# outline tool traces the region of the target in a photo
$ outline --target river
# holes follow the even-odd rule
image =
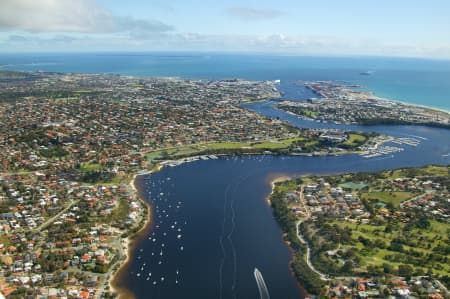
[[[301,298],[305,296],[289,270],[290,251],[282,239],[282,233],[274,219],[266,199],[271,190],[270,181],[279,176],[297,176],[309,174],[329,174],[366,171],[375,171],[405,167],[422,166],[428,164],[450,164],[450,130],[419,126],[351,126],[327,124],[303,120],[273,108],[274,100],[243,105],[244,107],[270,117],[284,120],[295,126],[318,128],[338,128],[376,132],[397,137],[412,137],[421,142],[418,146],[400,145],[404,151],[375,158],[364,158],[358,155],[310,157],[302,156],[275,156],[265,155],[234,157],[222,157],[216,160],[200,161],[181,165],[173,168],[169,167],[151,175],[139,177],[137,181],[138,189],[154,207],[152,230],[135,245],[131,261],[119,284],[128,288],[139,298],[260,298],[254,275],[254,267],[259,268],[272,298]],[[299,87],[298,93],[304,96],[311,96]]]

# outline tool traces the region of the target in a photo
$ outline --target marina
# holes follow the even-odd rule
[[[175,167],[185,163],[189,163],[201,160],[208,160],[212,159],[212,160],[217,159],[219,158],[215,155],[204,155],[200,156],[196,156],[184,158],[177,160],[171,160],[165,161],[160,163],[161,166],[164,166]]]

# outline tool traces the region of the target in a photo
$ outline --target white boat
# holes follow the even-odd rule
[[[254,270],[254,275],[258,288],[260,296],[261,299],[270,299],[270,296],[266,285],[262,275],[260,271],[256,268]]]

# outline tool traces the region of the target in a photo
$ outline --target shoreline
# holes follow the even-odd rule
[[[123,271],[125,271],[131,261],[131,255],[137,240],[142,236],[142,233],[146,232],[152,228],[153,221],[152,220],[152,205],[148,202],[139,194],[139,190],[136,186],[137,179],[141,176],[150,175],[155,172],[159,171],[162,167],[158,165],[157,169],[141,173],[137,173],[133,175],[129,183],[129,185],[132,191],[133,197],[140,201],[147,212],[145,221],[143,218],[141,221],[139,230],[125,238],[121,238],[122,257],[126,258],[123,261],[119,260],[119,266],[110,276],[107,284],[111,293],[116,294],[118,299],[134,299],[135,297],[131,290],[119,285],[120,279]]]
[[[394,100],[382,98],[380,98],[386,101],[390,101],[396,103],[402,104],[403,105],[415,107],[419,108],[432,110],[448,114],[450,114],[450,109],[449,107],[447,111],[446,108],[430,106],[422,105],[423,104],[412,103],[406,102],[402,100]]]
[[[376,90],[366,85],[365,84],[362,88],[375,97],[380,100],[391,102],[404,105],[437,111],[444,113],[450,114],[450,108],[439,107],[416,103],[408,102],[404,100],[385,97],[378,95]],[[130,75],[125,74],[121,75],[125,77],[148,78],[156,78],[174,80],[199,80],[200,78],[191,77],[187,76],[163,76],[141,75]],[[3,69],[8,67],[15,66],[14,64],[0,64],[0,71],[9,71],[23,73],[35,73],[39,71],[33,70],[27,70],[7,69]],[[260,102],[267,101],[288,100],[290,99],[283,99],[283,95],[279,97],[268,97],[264,99],[260,99],[253,101],[244,100],[241,104],[247,104]],[[272,82],[273,80],[268,79],[264,80],[246,79],[241,80],[256,81],[267,81]],[[86,72],[70,72],[65,71],[62,73],[69,73],[82,74]],[[348,83],[356,84],[361,85],[361,82],[352,82],[348,81]],[[95,73],[88,72],[86,73],[93,74],[102,74],[100,73]],[[305,101],[308,99],[303,99],[300,101]],[[46,72],[51,73],[51,71],[43,71]],[[298,99],[293,99],[294,101],[298,101]],[[278,93],[281,91],[277,89]],[[304,82],[304,80],[298,80]]]
[[[289,270],[292,276],[300,290],[303,294],[305,299],[310,297],[312,295],[312,291],[305,286],[305,281],[302,281],[297,275],[294,269],[293,265],[295,261],[298,257],[298,252],[292,247],[291,242],[288,238],[285,238],[288,234],[283,228],[280,224],[276,218],[275,220],[282,233],[281,236],[283,242],[286,246],[290,253],[291,258],[288,264]],[[298,178],[304,177],[306,175],[294,176],[281,176],[273,178],[271,181],[272,190],[268,198],[270,200],[276,188],[276,184],[291,180]],[[303,243],[301,239],[298,234],[298,226],[299,222],[295,222],[296,229],[296,236],[302,244],[307,245]],[[275,209],[271,206],[273,216],[275,217],[275,213]],[[310,264],[306,263],[309,270],[315,272],[309,265]]]
[[[125,238],[121,238],[122,255],[125,259],[118,260],[119,267],[110,274],[106,285],[108,286],[110,293],[118,295],[115,298],[122,299],[135,299],[134,294],[127,288],[119,285],[120,279],[123,271],[125,271],[131,261],[131,254],[134,248],[136,242],[142,235],[142,233],[151,229],[153,224],[151,215],[152,211],[152,205],[140,196],[138,188],[136,186],[136,182],[139,177],[142,176],[150,175],[161,170],[166,167],[173,167],[168,164],[175,162],[177,166],[187,163],[199,161],[200,160],[184,160],[187,158],[181,158],[176,160],[165,160],[160,162],[151,170],[133,174],[133,175],[129,183],[133,196],[143,204],[147,211],[147,216],[145,221],[143,221],[139,230]],[[266,198],[266,202],[271,209],[271,204],[270,197],[273,193],[276,183],[286,181],[293,178],[285,174],[280,173],[278,174],[273,174],[267,178],[267,182],[271,185],[271,193]],[[262,153],[241,153],[236,156],[243,156],[262,155]],[[295,257],[294,252],[287,242],[283,240],[287,247],[291,252],[291,258]],[[306,289],[296,280],[296,282],[301,290],[303,292],[307,293]],[[221,154],[215,154],[219,157],[233,156],[235,155]],[[295,279],[294,274],[290,268],[291,273]],[[191,157],[200,157],[195,155]],[[290,154],[285,155],[290,156]]]
[[[367,88],[368,92],[372,95],[378,100],[386,101],[404,105],[409,106],[433,110],[445,113],[450,114],[450,108],[436,107],[432,106],[428,106],[421,104],[416,103],[412,103],[402,100],[396,99],[392,99],[388,97],[386,98],[387,97],[378,96],[376,92],[372,89],[371,88]]]
[[[119,263],[119,267],[113,271],[105,283],[111,294],[115,294],[117,299],[134,299],[136,298],[133,292],[127,288],[119,285],[121,278],[131,261],[131,255],[137,240],[141,237],[143,232],[146,232],[151,229],[153,224],[151,215],[153,206],[140,196],[138,188],[136,186],[136,182],[139,177],[142,176],[150,175],[161,170],[165,167],[170,167],[167,162],[178,162],[177,166],[191,162],[185,161],[183,159],[162,161],[158,163],[154,170],[146,171],[142,173],[135,173],[130,180],[129,185],[132,191],[134,197],[138,199],[145,207],[147,211],[147,216],[145,220],[141,222],[142,226],[133,234],[125,238],[121,238],[121,246],[124,259],[120,259],[117,263]],[[270,176],[267,180],[271,185],[271,193],[266,198],[266,202],[271,209],[270,197],[274,191],[275,183],[286,181],[293,178],[285,174],[274,174],[272,179]],[[306,290],[295,277],[291,269],[290,270],[291,274],[294,278],[302,293],[307,294]],[[293,250],[285,240],[283,240],[291,254],[291,263],[294,256]],[[249,154],[243,154],[240,156],[245,156]],[[222,157],[228,155],[219,155]],[[283,239],[283,235],[279,236]]]
[[[302,267],[302,272],[306,272],[311,271],[318,275],[318,277],[324,284],[321,288],[325,287],[327,282],[344,282],[348,283],[355,279],[355,277],[365,277],[363,272],[358,273],[330,274],[317,269],[311,261],[311,256],[313,248],[308,239],[300,232],[300,228],[299,226],[302,222],[311,218],[310,215],[305,218],[298,218],[295,224],[296,228],[296,234],[301,243],[307,248],[306,254],[300,251],[300,257],[305,259],[305,263]],[[425,170],[429,167],[432,166],[450,167],[450,165],[444,166],[436,164],[427,164],[424,166],[406,166],[399,168],[393,168],[397,171],[402,171],[410,169]],[[327,172],[318,176],[306,174],[298,176],[294,175],[291,179],[302,178],[304,177],[309,178],[336,176],[340,173],[334,173],[334,174]],[[430,274],[430,276],[448,295],[448,291],[444,284],[443,286],[440,280],[444,275],[435,272],[434,274]],[[299,285],[304,289],[307,294],[310,291],[305,287],[303,283],[309,280],[308,276],[304,279],[295,275],[294,271],[290,268],[294,278]],[[292,254],[292,259],[289,265],[298,257],[298,253],[291,245],[291,243],[283,238],[288,248]],[[272,188],[271,195],[274,194],[276,187],[276,183],[285,182],[286,178],[279,177],[272,180],[271,182]],[[370,171],[356,172],[356,173],[377,175],[379,173],[383,174],[392,170],[382,170],[380,171]],[[434,176],[434,173],[425,173],[423,174],[418,174],[415,176]],[[371,274],[376,279],[383,276],[380,274]],[[341,175],[348,174],[355,174],[352,172],[345,172]],[[283,236],[287,235],[288,233],[282,229]],[[418,197],[413,198],[402,202],[405,203],[410,200],[414,200]],[[402,278],[400,274],[390,274]],[[445,177],[445,174],[437,175],[435,176],[441,176]],[[283,194],[286,194],[286,189]],[[303,193],[303,187],[301,189]],[[440,278],[439,275],[443,275]]]
[[[294,270],[293,272],[292,264],[296,258],[296,254],[294,249],[290,245],[289,241],[284,238],[285,233],[277,222],[277,226],[281,229],[281,234],[280,236],[282,241],[290,253],[290,259],[287,266],[289,271],[291,275],[298,287],[300,291],[304,296],[304,298],[308,298],[311,294],[296,276]],[[271,186],[271,190],[270,194],[266,198],[266,202],[268,203],[269,207],[272,211],[273,216],[273,208],[271,204],[271,197],[275,190],[277,183],[282,183],[291,180],[295,178],[295,176],[290,176],[283,174],[273,174],[273,178],[269,178],[269,182]]]
[[[278,108],[274,108],[303,120],[308,121],[324,124],[340,125],[349,126],[360,126],[364,127],[381,126],[385,125],[386,126],[421,126],[425,127],[438,128],[449,129],[450,125],[434,123],[428,123],[406,122],[390,122],[385,123],[381,122],[376,122],[368,124],[361,122],[354,123],[350,122],[338,122],[331,120],[319,120],[300,114],[296,114],[291,111]],[[450,117],[450,111],[441,110],[425,106],[405,104],[411,108],[418,108],[430,110],[434,112],[438,112],[448,114]],[[346,131],[345,127],[341,129],[336,127],[337,130],[341,130]],[[290,100],[285,100],[288,102],[295,102]]]
[[[124,252],[126,252],[124,261],[119,260],[119,266],[110,276],[108,280],[108,284],[110,292],[117,295],[117,298],[131,298],[135,298],[134,293],[125,287],[118,285],[123,274],[122,272],[126,270],[131,260],[131,255],[136,243],[142,236],[142,234],[152,228],[152,205],[139,195],[139,190],[136,186],[137,179],[141,176],[150,175],[161,170],[165,167],[171,167],[166,164],[160,163],[152,170],[134,174],[130,182],[130,187],[132,188],[133,194],[137,198],[145,205],[148,212],[145,221],[141,221],[142,225],[138,231],[131,235],[125,238],[122,238],[121,243]],[[270,193],[266,196],[265,200],[273,214],[273,209],[271,203],[271,197],[274,192],[277,183],[281,183],[299,177],[307,176],[308,175],[290,176],[284,173],[271,173],[265,180],[271,187]],[[288,241],[283,238],[285,233],[282,229],[280,236],[290,253],[291,258],[288,264],[289,270],[301,292],[307,297],[310,293],[302,283],[296,276],[291,265],[294,261],[296,256],[295,252]],[[180,165],[188,162],[177,164]]]

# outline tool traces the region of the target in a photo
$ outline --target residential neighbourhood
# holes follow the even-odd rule
[[[301,117],[321,122],[330,122],[342,124],[361,124],[366,125],[389,124],[422,124],[441,127],[450,127],[450,113],[420,106],[415,106],[387,100],[376,96],[365,90],[362,86],[339,81],[315,81],[303,83],[317,95],[317,98],[313,98],[305,102],[291,101],[287,100],[280,103],[277,108],[296,114]]]
[[[107,75],[2,72],[0,80],[0,146],[0,275],[0,293],[9,298],[96,298],[112,296],[108,282],[125,258],[127,249],[125,240],[146,223],[149,211],[130,184],[134,173],[151,169],[155,165],[145,156],[149,152],[193,144],[219,142],[253,142],[294,136],[282,123],[264,118],[238,107],[240,101],[279,96],[271,82],[251,82],[236,80],[212,81],[195,81],[172,78],[146,79]]]
[[[297,129],[275,119],[269,119],[239,106],[245,102],[280,97],[273,81],[222,80],[218,81],[190,80],[175,78],[142,78],[111,75],[7,72],[0,72],[0,273],[0,293],[8,298],[113,298],[115,294],[110,282],[126,258],[129,244],[127,239],[147,224],[151,216],[150,208],[138,195],[133,185],[133,176],[166,166],[202,159],[216,159],[219,154],[248,153],[270,153],[312,155],[346,154],[356,151],[368,155],[386,141],[413,142],[373,134],[332,130]],[[341,268],[350,259],[357,274],[372,265],[361,263],[361,253],[348,235],[355,228],[355,238],[365,235],[358,229],[374,230],[373,224],[388,226],[393,221],[400,223],[399,229],[403,229],[420,213],[432,219],[427,225],[431,232],[422,237],[427,241],[446,228],[448,221],[448,179],[440,175],[413,175],[409,173],[373,183],[369,178],[341,181],[328,177],[309,179],[288,188],[284,199],[290,210],[301,221],[300,232],[312,244],[307,234],[326,228],[314,227],[317,219],[332,221],[333,230],[343,231],[337,241],[342,247],[337,250],[328,246],[326,260],[337,264],[335,274],[344,273]],[[437,266],[448,261],[447,240],[435,240],[432,247],[423,249],[426,255],[435,251],[425,267],[414,267],[414,275],[429,291],[431,286],[438,289],[433,295],[446,294],[438,281],[446,282],[442,274],[449,270],[447,265]],[[355,284],[354,279],[329,285],[329,294],[354,294]],[[395,294],[395,288],[373,276],[365,283],[360,298],[373,291],[372,280],[377,283],[377,290],[384,293],[384,286],[389,287],[389,294]],[[410,245],[402,244],[401,250],[378,257],[395,264],[399,258],[405,260],[406,249],[421,257]],[[376,245],[387,247],[393,244],[381,244],[378,237]],[[410,286],[411,279],[404,280]]]
[[[450,194],[449,167],[428,166],[420,169],[405,169],[375,173],[347,174],[338,176],[304,177],[277,184],[271,201],[283,201],[297,227],[298,237],[305,247],[298,250],[298,258],[305,259],[305,263],[313,272],[318,286],[325,285],[321,290],[321,294],[328,297],[344,298],[348,297],[359,298],[389,297],[416,298],[449,298],[448,288],[450,284],[449,270]]]

